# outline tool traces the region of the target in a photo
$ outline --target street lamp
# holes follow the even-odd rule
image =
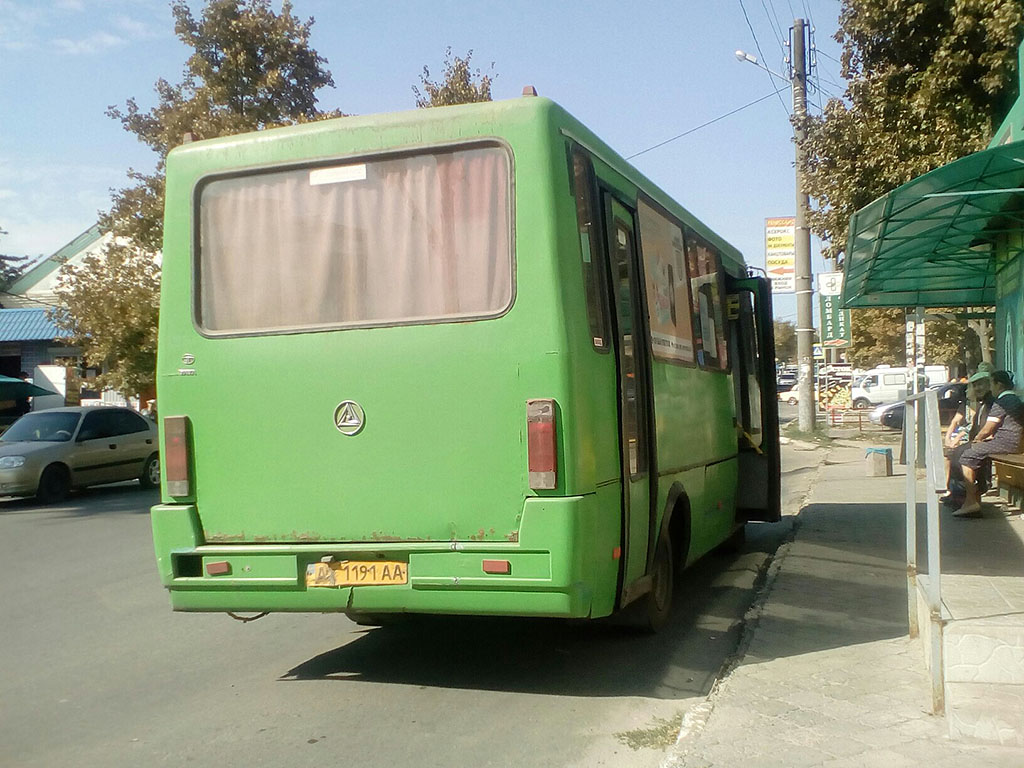
[[[787,83],[790,83],[790,79],[770,69],[764,65],[753,55],[738,49],[734,54],[738,61],[750,63],[767,72],[773,76]]]

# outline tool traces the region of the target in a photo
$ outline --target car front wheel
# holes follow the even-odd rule
[[[869,401],[860,397],[859,399],[855,400],[853,404],[853,408],[857,410],[861,410],[866,409],[871,405]]]
[[[44,469],[41,475],[36,494],[37,500],[43,504],[55,503],[66,498],[70,490],[70,478],[67,470],[63,465],[53,464]]]
[[[160,481],[160,467],[158,454],[154,453],[146,460],[142,474],[138,477],[141,488],[148,489],[159,487]]]

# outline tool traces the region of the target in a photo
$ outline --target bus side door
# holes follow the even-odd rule
[[[616,342],[615,346],[618,368],[620,433],[623,491],[623,604],[640,594],[630,595],[630,586],[646,574],[652,524],[652,499],[651,486],[652,464],[649,348],[642,291],[642,273],[639,265],[633,213],[606,193],[605,204],[610,274],[609,287]]]
[[[740,483],[737,488],[737,517],[739,521],[778,521],[781,516],[780,452],[775,369],[775,353],[770,284],[766,278],[754,277],[729,281],[729,294],[733,372],[736,391],[738,424],[740,429],[738,458]]]

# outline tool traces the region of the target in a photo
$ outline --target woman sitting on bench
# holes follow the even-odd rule
[[[994,454],[1020,452],[1022,434],[1024,434],[1024,403],[1013,392],[1013,375],[1007,371],[997,371],[992,374],[992,389],[995,399],[983,428],[960,456],[960,463],[965,480],[966,497],[963,506],[952,514],[957,517],[979,517],[981,512],[980,497],[976,481],[976,476],[983,463]]]

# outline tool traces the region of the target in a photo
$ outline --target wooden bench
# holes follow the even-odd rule
[[[998,481],[1000,491],[1006,491],[1011,503],[1019,503],[1024,497],[1024,452],[1014,454],[995,454],[991,456],[994,471]]]

